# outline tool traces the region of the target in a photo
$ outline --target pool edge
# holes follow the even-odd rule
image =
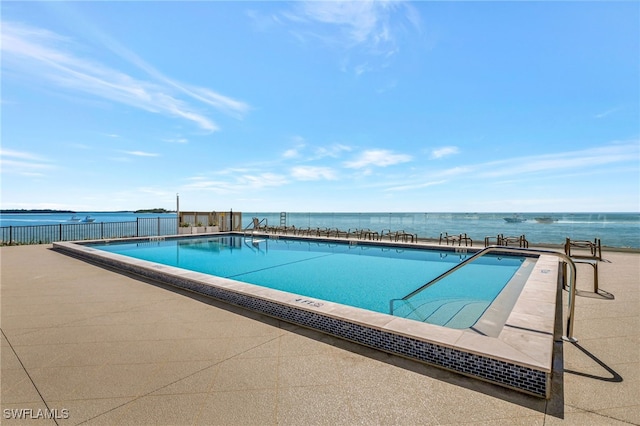
[[[489,337],[463,330],[455,330],[324,301],[317,301],[288,293],[153,263],[101,251],[73,242],[53,243],[54,250],[150,278],[293,323],[386,352],[405,357],[540,397],[549,398],[551,381],[554,320],[548,318],[549,310],[555,317],[557,287],[558,263],[552,256],[540,256],[522,292],[523,301],[518,300],[499,337]]]

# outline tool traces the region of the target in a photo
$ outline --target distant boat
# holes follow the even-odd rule
[[[74,215],[75,216],[73,216],[67,221],[72,222],[80,222],[81,218],[78,217]]]
[[[537,217],[533,219],[539,223],[545,223],[545,224],[557,222],[559,220],[551,217],[546,216],[544,217]]]
[[[515,214],[511,217],[504,217],[503,219],[508,223],[519,223],[524,222],[528,219],[524,218],[523,218],[516,214]]]
[[[85,223],[91,223],[95,221],[95,218],[91,218],[90,216],[87,216],[80,222]]]

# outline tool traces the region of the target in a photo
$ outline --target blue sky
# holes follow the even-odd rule
[[[181,210],[292,211],[558,212],[603,211],[640,211],[640,4],[636,2],[265,2],[2,2],[1,174],[3,208],[55,208],[81,211],[124,210],[158,207],[173,209],[179,192]]]

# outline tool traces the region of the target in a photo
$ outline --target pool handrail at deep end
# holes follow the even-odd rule
[[[401,300],[406,300],[421,292],[432,285],[468,264],[489,253],[498,252],[513,254],[524,254],[539,255],[543,254],[556,256],[569,265],[571,272],[569,276],[569,287],[568,310],[566,334],[562,339],[573,343],[578,341],[573,335],[573,329],[576,289],[575,285],[576,279],[576,268],[573,260],[564,253],[552,250],[544,249],[536,249],[491,245],[477,252],[472,256],[466,259],[452,268],[413,291],[400,299],[394,299],[390,300],[390,314],[393,315],[394,306],[394,302]]]

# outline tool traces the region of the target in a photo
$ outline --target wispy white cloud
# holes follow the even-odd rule
[[[393,6],[393,2],[364,0],[362,1],[308,1],[296,3],[293,11],[285,14],[286,17],[294,21],[303,22],[317,22],[331,25],[341,33],[342,39],[347,41],[349,45],[355,45],[367,42],[377,44],[390,40],[388,24],[388,17],[389,9]]]
[[[400,39],[399,34],[406,31],[407,27],[419,30],[422,24],[418,12],[407,2],[395,0],[361,0],[357,1],[306,1],[294,2],[291,8],[280,13],[281,18],[268,20],[271,24],[277,22],[288,27],[290,33],[304,43],[314,41],[352,54],[341,61],[341,69],[359,75],[376,69],[384,65],[388,59],[399,51]],[[254,13],[253,19],[258,22]]]
[[[256,169],[256,167],[239,167],[235,166],[217,170],[211,173],[213,175],[219,176],[234,175],[239,175],[243,174],[250,173],[251,171]]]
[[[182,144],[186,144],[189,142],[187,138],[181,137],[174,137],[176,138],[171,138],[163,139],[163,141],[170,143]]]
[[[618,143],[605,146],[561,153],[522,157],[486,163],[477,167],[480,176],[493,178],[507,176],[541,173],[548,173],[554,171],[560,171],[564,172],[571,169],[582,169],[586,170],[598,166],[631,161],[637,161],[640,156],[640,140],[629,143]]]
[[[58,168],[47,159],[39,155],[28,152],[8,149],[0,149],[0,169],[3,174],[14,174],[31,177],[35,177],[44,176],[44,172]]]
[[[141,80],[97,62],[77,56],[71,50],[76,45],[64,37],[50,31],[11,22],[2,22],[2,43],[3,65],[22,74],[57,85],[58,88],[84,93],[155,113],[181,118],[194,123],[202,129],[212,132],[218,130],[217,124],[190,104],[174,95],[176,91],[215,108],[232,114],[241,115],[247,112],[249,108],[247,104],[219,94],[205,88],[200,88],[180,83],[165,76],[143,61],[134,54],[112,42],[108,44],[114,51],[148,73],[153,81]]]
[[[486,185],[497,188],[510,187],[522,183],[529,185],[539,179],[541,187],[560,180],[574,179],[578,183],[599,173],[608,174],[626,167],[638,168],[637,159],[640,155],[640,142],[634,141],[621,143],[615,143],[600,147],[562,153],[505,158],[493,161],[463,164],[445,168],[433,167],[439,163],[420,164],[412,163],[411,167],[389,168],[392,172],[376,169],[412,161],[412,156],[384,149],[371,149],[359,152],[349,161],[345,162],[300,164],[299,159],[308,160],[315,151],[312,146],[307,147],[288,169],[288,173],[284,174],[282,159],[272,162],[257,163],[251,167],[234,167],[213,171],[193,179],[179,191],[227,195],[273,194],[266,189],[284,187],[297,188],[296,183],[321,182],[329,188],[339,182],[345,170],[338,170],[334,165],[351,169],[349,177],[358,182],[361,188],[392,196],[396,193],[417,194],[423,191],[439,191],[446,186]],[[334,146],[339,155],[347,151],[339,145]]]
[[[48,161],[40,156],[29,152],[12,150],[13,149],[0,148],[0,157],[5,158],[13,158],[23,160],[28,160],[36,162],[43,162]]]
[[[175,195],[172,191],[167,191],[166,189],[162,189],[154,187],[144,186],[146,187],[140,187],[136,189],[137,192],[143,194],[148,194],[153,196],[157,198],[167,198],[174,199]]]
[[[458,147],[454,146],[446,146],[444,147],[438,148],[431,151],[430,158],[434,159],[438,159],[449,156],[457,154],[460,152]]]
[[[289,180],[284,175],[267,172],[256,174],[246,174],[238,177],[236,184],[239,189],[254,189],[268,187],[278,187],[289,183]]]
[[[210,192],[221,195],[235,192],[233,188],[230,187],[229,182],[222,180],[209,179],[205,177],[198,176],[187,179],[188,182],[180,187],[180,193],[195,191],[196,192]]]
[[[263,14],[254,9],[250,9],[246,11],[247,18],[248,16],[255,29],[259,31],[267,31],[271,29],[276,25],[280,25],[281,20],[279,14]]]
[[[419,189],[432,186],[441,185],[447,183],[447,180],[440,180],[436,181],[431,181],[419,183],[408,185],[399,185],[390,187],[385,189],[386,192],[399,191],[407,191],[412,190]]]
[[[160,154],[141,151],[121,151],[124,153],[132,156],[147,157],[156,157],[160,156]]]
[[[403,183],[390,183],[387,190],[393,191],[417,189],[453,181],[468,180],[471,176],[476,181],[490,182],[492,185],[518,182],[524,179],[529,183],[533,178],[548,181],[565,179],[571,174],[579,173],[579,177],[573,176],[578,181],[582,181],[590,176],[605,173],[611,173],[626,164],[635,162],[636,171],[640,167],[637,160],[640,156],[640,140],[621,143],[615,143],[604,146],[575,151],[558,153],[517,157],[481,163],[461,165],[440,170],[432,167],[428,169],[403,178]]]
[[[25,161],[14,160],[2,158],[0,160],[0,164],[2,167],[2,173],[13,174],[21,174],[36,173],[35,170],[48,170],[53,168],[53,166],[47,164],[37,163]],[[39,171],[38,174],[42,174]]]
[[[616,107],[594,115],[594,119],[595,118],[599,119],[604,118],[621,110],[621,108],[620,107]]]
[[[355,66],[354,69],[354,73],[358,76],[371,71],[375,68],[370,65],[370,64],[365,62]]]
[[[287,150],[282,154],[283,158],[288,159],[296,158],[300,156],[299,148],[291,148]]]
[[[479,166],[475,165],[466,165],[464,166],[456,166],[439,171],[435,173],[437,176],[448,177],[452,177],[462,175],[467,175],[472,173],[476,171]]]
[[[174,86],[195,99],[199,100],[204,103],[208,104],[224,112],[237,118],[240,118],[250,111],[250,106],[244,102],[220,94],[206,88],[202,88],[185,84],[179,83],[174,80],[169,79],[165,77],[164,81]]]
[[[86,17],[78,15],[77,20],[83,23],[83,28],[86,33],[94,36],[102,45],[121,58],[134,65],[159,82],[174,88],[187,95],[226,113],[239,118],[249,111],[250,107],[246,103],[221,94],[207,88],[203,88],[178,81],[167,76],[145,61],[140,57],[117,40],[99,29],[98,25],[86,25]],[[77,10],[71,10],[67,9],[68,12],[78,14]]]
[[[381,87],[377,89],[376,90],[377,93],[382,94],[392,90],[396,88],[399,82],[395,79],[393,79]]]
[[[405,154],[398,154],[388,150],[382,149],[373,149],[362,152],[355,160],[345,162],[344,166],[348,168],[360,169],[372,166],[385,167],[397,164],[412,161],[412,156]]]
[[[285,151],[281,156],[285,159],[298,159],[301,161],[314,161],[326,158],[339,158],[344,152],[348,152],[352,150],[352,148],[344,144],[336,143],[326,146],[315,146],[307,144],[301,137],[300,140],[296,146]]]
[[[295,146],[286,150],[281,156],[285,159],[292,159],[297,158],[301,156],[301,151],[305,149],[306,145],[307,145],[304,138],[297,135],[292,137],[292,141],[294,142]]]
[[[282,157],[285,159],[293,159],[301,157],[301,152],[304,148],[304,145],[298,145],[298,146],[291,148],[288,149],[283,152]]]
[[[312,166],[296,166],[291,169],[291,174],[294,179],[304,181],[327,180],[333,180],[337,179],[337,173],[332,169],[328,167]]]
[[[220,174],[216,173],[219,176],[225,176],[221,179],[211,179],[205,176],[196,176],[188,179],[189,183],[183,185],[182,190],[187,191],[196,190],[213,192],[219,194],[244,193],[248,191],[270,187],[279,187],[291,182],[285,175],[269,172],[245,173],[241,174],[243,170],[238,169],[233,172]]]
[[[328,157],[333,158],[337,158],[341,156],[345,152],[349,152],[353,150],[350,146],[338,143],[324,147],[317,147],[314,151],[312,159],[320,159]]]

